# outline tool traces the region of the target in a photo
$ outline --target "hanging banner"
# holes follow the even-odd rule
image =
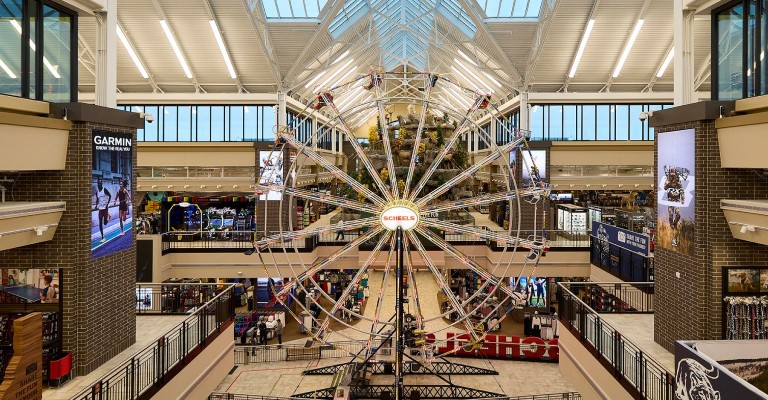
[[[656,238],[658,246],[670,250],[689,255],[693,254],[695,242],[695,213],[694,200],[695,178],[695,129],[657,133],[658,141],[658,175],[659,179],[657,200],[658,220]]]
[[[650,239],[648,235],[634,232],[625,229],[595,221],[593,221],[591,235],[602,242],[614,245],[643,255],[647,257],[650,256]]]
[[[132,134],[92,130],[92,165],[91,242],[92,258],[98,258],[118,251],[132,248],[133,243],[132,236],[133,221],[132,198]]]
[[[260,167],[260,179],[259,184],[266,185],[284,185],[283,172],[283,155],[282,151],[259,151]],[[261,193],[259,196],[259,200],[279,200],[283,197],[280,191],[270,190],[267,194]]]

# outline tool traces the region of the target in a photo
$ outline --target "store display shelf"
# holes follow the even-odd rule
[[[728,222],[732,234],[734,238],[761,244],[768,245],[768,200],[737,200],[723,199],[720,206]]]
[[[63,202],[2,202],[0,206],[0,251],[27,245],[51,240],[55,233],[62,215],[67,205]]]

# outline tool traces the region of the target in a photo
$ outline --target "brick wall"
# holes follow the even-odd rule
[[[696,170],[695,195],[695,251],[693,255],[686,255],[657,247],[655,253],[655,341],[670,351],[674,351],[674,340],[722,339],[722,291],[723,287],[722,266],[768,265],[768,247],[733,238],[720,206],[720,199],[768,199],[768,182],[760,178],[751,170],[721,168],[717,134],[713,121],[696,122],[659,127],[655,132],[664,132],[695,128],[696,149],[695,166]],[[658,142],[654,152],[654,164],[658,166]],[[680,272],[680,279],[676,278],[675,272]]]
[[[60,295],[63,312],[63,350],[74,354],[75,375],[86,375],[135,342],[136,333],[135,314],[135,277],[136,265],[135,238],[133,248],[96,259],[91,258],[90,240],[91,220],[91,138],[93,129],[133,133],[135,143],[135,129],[99,124],[75,122],[71,131],[68,145],[65,171],[41,171],[21,173],[13,188],[13,198],[17,201],[66,201],[66,208],[53,240],[46,242],[0,252],[0,262],[9,267],[26,268],[62,269]],[[132,179],[132,193],[135,193],[135,179]],[[136,151],[133,155],[133,165],[136,166]]]

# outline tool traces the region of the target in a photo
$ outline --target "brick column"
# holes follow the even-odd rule
[[[768,199],[768,183],[751,170],[721,168],[717,134],[712,113],[695,112],[696,105],[654,112],[657,133],[689,129],[695,129],[695,239],[694,254],[688,255],[655,246],[655,316],[654,337],[656,342],[673,353],[675,340],[692,340],[721,339],[723,319],[722,300],[723,279],[721,270],[725,266],[751,266],[768,264],[768,247],[733,238],[720,205],[720,199]],[[658,167],[658,141],[654,153],[654,164]],[[657,186],[660,178],[655,176]],[[697,115],[701,119],[693,120]]]
[[[112,125],[75,121],[69,137],[65,171],[38,171],[21,173],[14,186],[14,198],[18,201],[66,201],[66,208],[54,237],[51,241],[0,252],[0,263],[17,268],[62,269],[60,295],[63,312],[63,350],[73,353],[75,375],[86,375],[134,343],[136,335],[135,312],[135,281],[136,261],[135,240],[132,248],[95,259],[91,257],[90,239],[91,223],[92,130],[97,129],[116,132],[132,133],[134,140],[133,164],[135,177],[136,154],[135,149],[136,129]],[[135,178],[130,192],[135,193]]]

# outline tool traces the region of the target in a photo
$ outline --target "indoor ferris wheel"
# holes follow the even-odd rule
[[[284,259],[295,278],[279,287],[273,286],[274,301],[285,304],[294,300],[299,308],[286,310],[297,322],[308,314],[314,328],[307,331],[313,342],[331,347],[335,341],[361,340],[367,343],[363,352],[348,352],[353,361],[361,363],[382,356],[376,350],[386,341],[393,342],[394,392],[402,391],[403,365],[414,361],[432,370],[448,354],[431,347],[432,340],[448,331],[469,335],[463,349],[467,352],[482,346],[487,326],[501,322],[489,319],[500,308],[525,300],[518,287],[510,287],[503,277],[521,277],[524,271],[534,271],[548,244],[540,218],[525,218],[535,222],[522,233],[522,212],[544,215],[549,188],[540,178],[532,157],[520,157],[528,178],[519,182],[509,156],[529,152],[526,132],[516,129],[491,101],[491,95],[463,87],[443,76],[429,73],[374,72],[328,89],[321,89],[290,126],[280,128],[268,157],[263,160],[256,186],[257,213],[279,216],[279,227],[268,231],[254,242],[254,250],[268,276],[280,276],[275,262]],[[303,263],[301,257],[289,257],[299,250],[291,243],[320,235],[344,231],[358,236],[310,266]],[[334,297],[322,290],[314,275],[323,270],[335,268],[354,249],[360,249],[360,261],[343,293]],[[461,217],[467,210],[497,202],[507,203],[511,215],[508,228],[495,230],[475,226]],[[296,231],[295,202],[312,202],[342,209],[340,221],[314,224]],[[502,249],[497,262],[479,262],[446,239],[448,233],[490,242]],[[351,168],[341,169],[316,149],[318,144],[336,132],[344,136],[344,146],[352,146]],[[469,269],[483,282],[472,296],[457,296],[451,289],[445,271],[449,259],[452,268]],[[430,313],[422,305],[425,293],[420,293],[416,277],[416,269],[428,270],[449,307]],[[353,301],[358,285],[375,268],[384,272],[373,309],[362,312]],[[309,166],[332,176],[338,189],[330,194],[302,188],[296,178]],[[495,191],[487,194],[473,191],[474,175],[489,170],[497,178]],[[497,125],[497,137],[507,138],[500,143],[474,122],[482,114],[489,114],[491,124]],[[311,135],[297,135],[297,128],[321,112],[326,116]],[[477,132],[477,141],[486,149],[471,161],[466,142],[468,132]],[[478,314],[493,299],[493,312],[478,318]],[[407,355],[406,349],[419,349],[419,360]],[[308,300],[298,301],[299,293],[317,293]],[[368,143],[359,142],[360,132],[367,133]],[[383,300],[394,291],[394,305]],[[445,254],[438,261],[435,249]],[[454,104],[444,101],[449,95]]]

